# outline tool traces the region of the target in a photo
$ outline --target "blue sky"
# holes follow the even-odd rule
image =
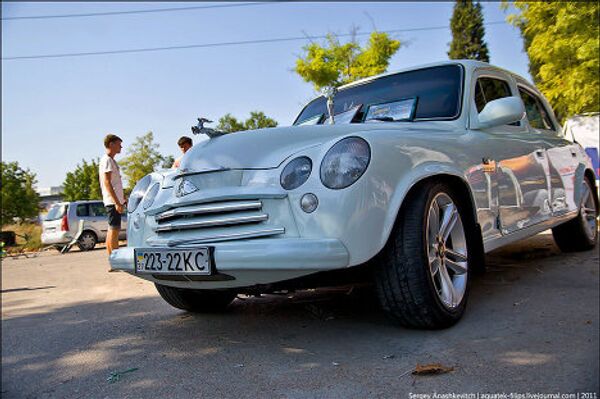
[[[301,108],[314,94],[311,86],[291,71],[305,41],[286,42],[127,54],[48,59],[2,61],[2,161],[17,161],[37,174],[39,188],[61,184],[66,174],[84,159],[88,160],[103,153],[102,139],[107,132],[116,133],[124,139],[125,150],[134,138],[152,130],[163,154],[178,154],[177,140],[182,134],[190,135],[190,127],[199,115],[216,120],[228,112],[243,120],[254,110],[261,110],[283,125],[289,125]],[[353,24],[362,32],[370,32],[374,25],[379,31],[431,27],[448,26],[454,2],[391,2],[276,3],[253,6],[111,16],[56,19],[2,20],[2,57],[171,46],[324,34],[328,32],[347,33]],[[219,3],[74,3],[10,3],[2,2],[3,17],[103,12],[210,5]],[[392,34],[404,44],[391,60],[389,71],[445,59],[451,37],[449,28]],[[526,57],[518,30],[505,23],[486,27],[486,36],[492,63],[513,71],[529,79]],[[485,22],[504,21],[507,14],[500,9],[500,3],[483,3]]]

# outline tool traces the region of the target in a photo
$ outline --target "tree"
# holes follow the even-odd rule
[[[99,159],[94,159],[89,163],[82,159],[82,164],[78,164],[74,171],[67,173],[65,180],[63,184],[64,189],[63,193],[65,201],[72,201],[88,199],[102,199],[102,195],[100,187],[99,176]]]
[[[230,133],[232,132],[265,128],[275,127],[279,124],[275,120],[267,116],[261,111],[252,111],[249,118],[243,122],[239,121],[229,113],[220,118],[216,130]]]
[[[355,36],[356,30],[354,28],[352,38],[348,43],[342,44],[332,32],[327,35],[326,43],[322,45],[313,42],[303,47],[304,55],[297,58],[294,71],[307,82],[312,83],[315,90],[319,91],[327,87],[336,87],[363,78],[383,73],[388,67],[390,58],[397,52],[401,45],[400,41],[390,39],[386,33],[376,32],[371,33],[368,44],[362,49]]]
[[[484,40],[484,31],[482,7],[479,2],[473,4],[472,0],[457,0],[455,4],[450,24],[453,37],[448,54],[450,59],[470,59],[489,62],[489,54],[487,46]]]
[[[121,162],[128,185],[128,190],[132,190],[136,183],[144,176],[155,171],[156,167],[163,161],[163,156],[158,152],[159,144],[154,143],[153,134],[151,131],[144,135],[137,137],[133,143],[127,150],[127,156]]]
[[[219,121],[216,130],[229,133],[239,131],[245,130],[243,123],[239,121],[233,116],[229,112],[219,119]]]
[[[35,174],[28,169],[23,169],[19,167],[18,162],[11,162],[9,163],[1,162],[1,201],[0,216],[2,225],[12,223],[14,218],[19,218],[22,220],[28,218],[36,217],[39,212],[39,197],[34,187],[37,182]]]
[[[520,29],[524,42],[524,48],[529,57],[529,69],[535,84],[549,101],[560,119],[564,119],[575,114],[599,111],[599,49],[600,45],[599,34],[599,2],[522,2],[511,3],[516,7],[518,13],[509,16],[508,20]],[[508,8],[508,2],[503,5]]]
[[[166,155],[168,156],[163,156],[163,158],[161,168],[166,169],[170,169],[175,161],[175,157],[172,155]]]

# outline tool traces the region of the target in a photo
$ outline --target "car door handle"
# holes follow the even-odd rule
[[[577,157],[577,152],[575,150],[571,149],[571,152],[570,150],[572,157]]]
[[[538,157],[544,157],[544,150],[538,149],[540,150],[536,150],[535,153]]]

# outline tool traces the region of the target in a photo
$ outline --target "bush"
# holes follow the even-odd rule
[[[42,248],[41,238],[42,226],[32,223],[24,223],[22,224],[14,224],[2,226],[2,231],[14,231],[16,234],[17,247],[4,247],[5,250],[10,253],[23,249],[26,251],[36,251]],[[23,237],[28,237],[28,240],[27,240]]]

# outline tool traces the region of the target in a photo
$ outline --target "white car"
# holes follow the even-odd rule
[[[44,218],[42,222],[42,227],[41,242],[45,245],[53,245],[61,250],[76,238],[78,247],[83,251],[91,250],[99,243],[105,242],[108,225],[108,221],[105,207],[102,201],[86,200],[57,203],[51,206],[48,213]],[[126,236],[127,215],[123,215],[123,224],[124,229],[120,231],[119,239],[124,240]],[[80,227],[84,229],[79,233]]]
[[[444,328],[457,322],[465,311],[472,273],[483,266],[483,253],[551,228],[558,246],[565,251],[592,249],[598,240],[598,205],[593,168],[582,147],[565,139],[550,106],[536,88],[517,75],[485,63],[473,61],[448,61],[365,79],[340,88],[334,97],[313,99],[301,112],[292,126],[221,135],[200,125],[195,131],[211,136],[186,153],[177,171],[150,175],[139,181],[129,200],[128,246],[112,253],[110,260],[113,269],[125,271],[155,283],[160,294],[170,305],[193,312],[225,310],[238,293],[262,293],[347,282],[349,277],[373,279],[384,311],[404,326],[419,328]]]

